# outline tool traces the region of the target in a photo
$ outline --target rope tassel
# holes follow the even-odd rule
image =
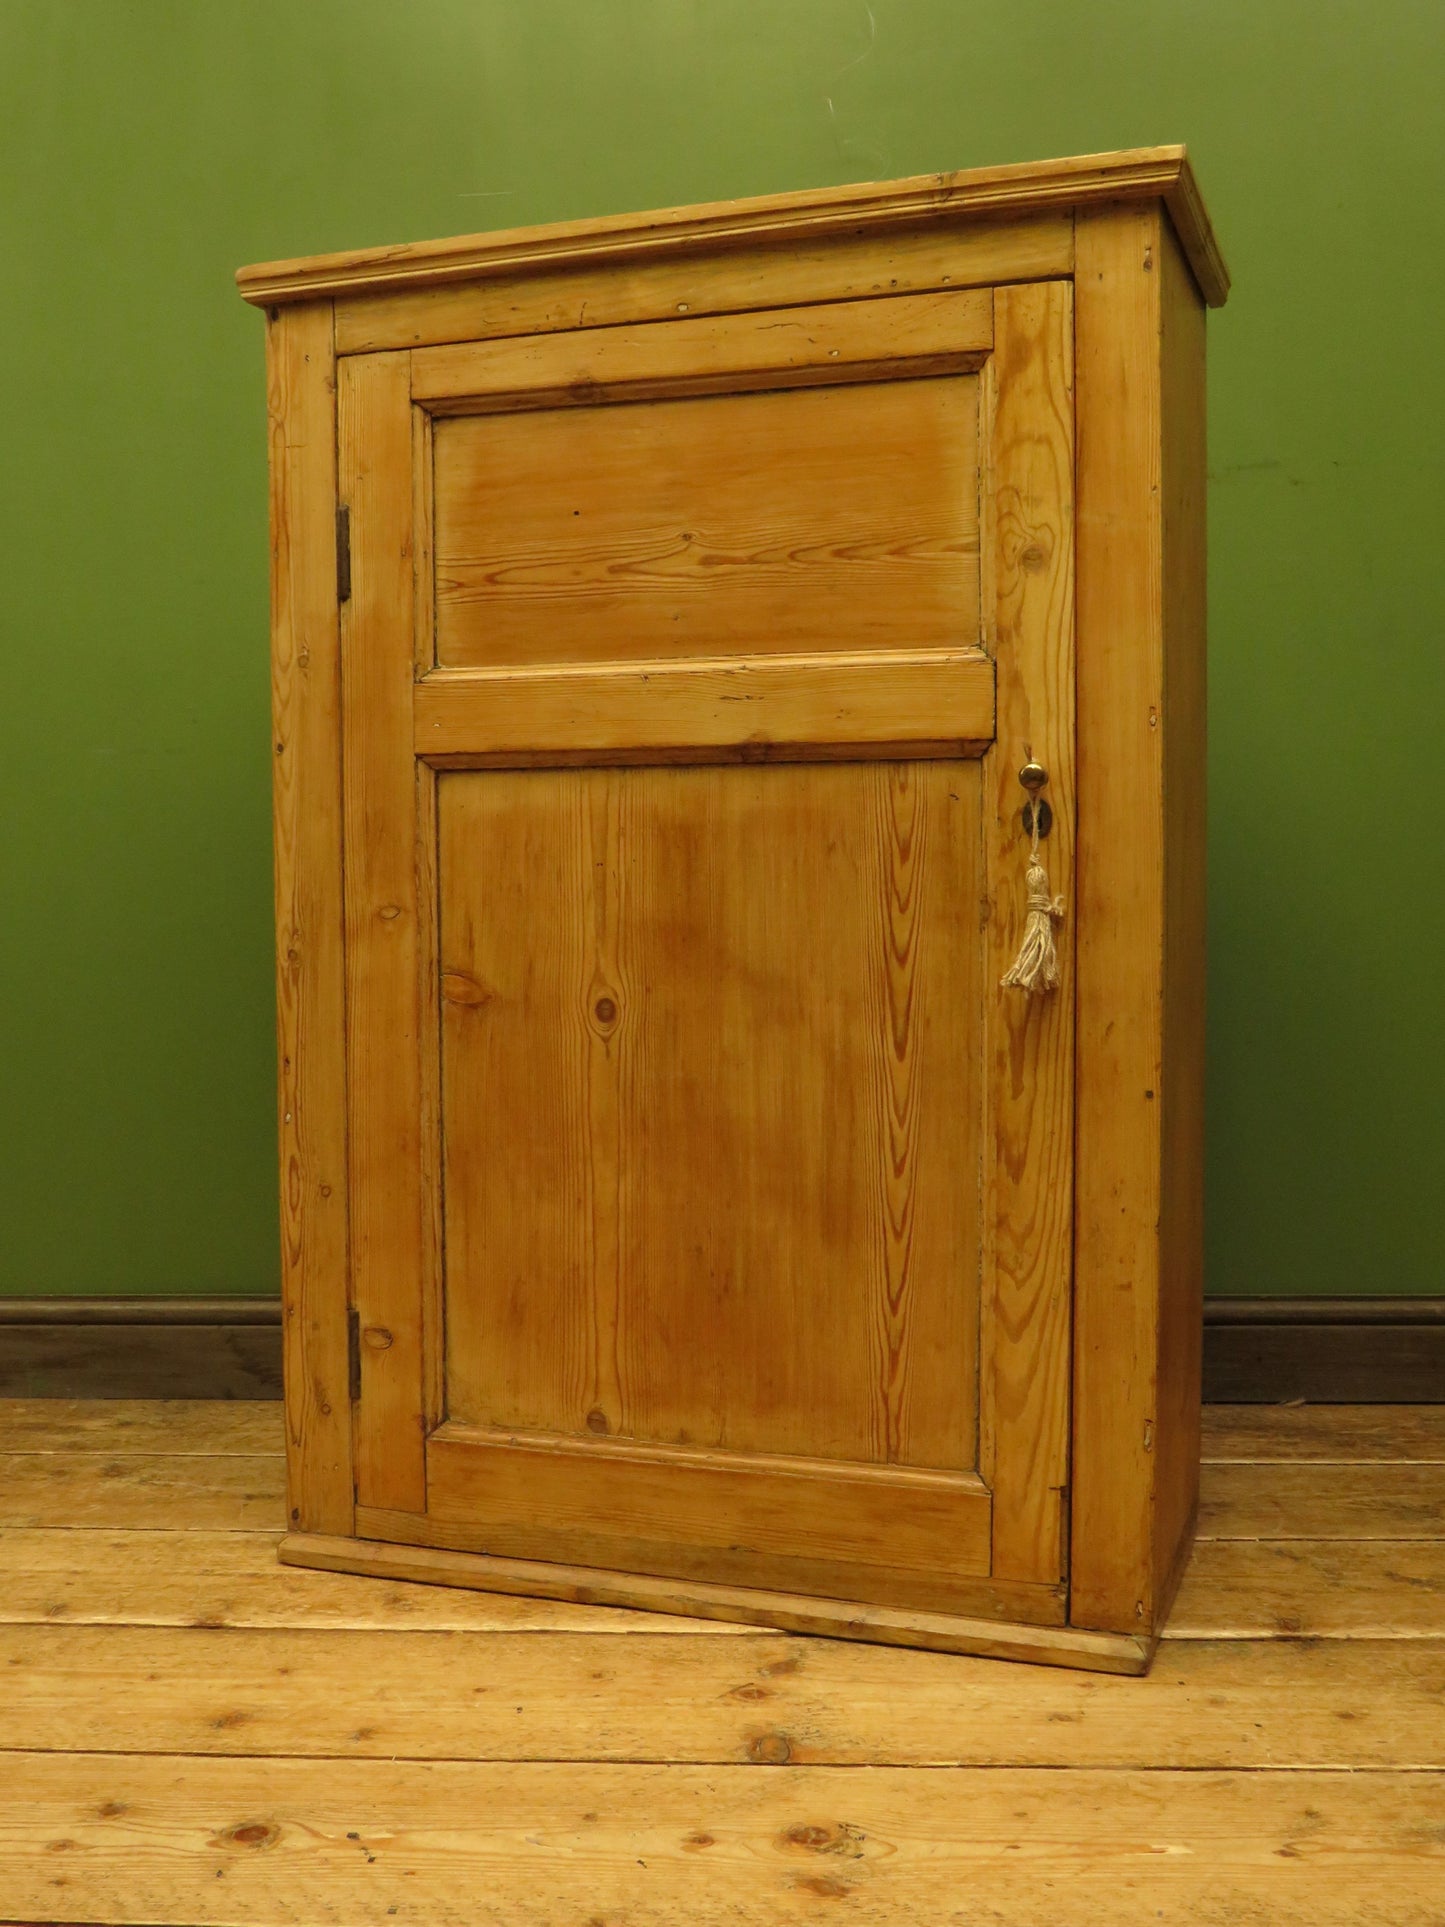
[[[1002,987],[1016,987],[1031,995],[1044,995],[1056,989],[1060,982],[1054,926],[1064,915],[1064,903],[1061,897],[1051,896],[1048,876],[1039,855],[1041,806],[1036,795],[1032,808],[1030,860],[1026,876],[1027,917],[1020,948],[1013,964],[1001,981]]]

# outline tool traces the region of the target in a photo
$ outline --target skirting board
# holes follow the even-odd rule
[[[0,1397],[280,1399],[282,1391],[280,1302],[273,1298],[168,1298],[0,1299]]]
[[[1206,1302],[1204,1340],[1204,1399],[1211,1403],[1268,1403],[1301,1400],[1311,1403],[1445,1403],[1445,1299],[1275,1299],[1216,1299]]]
[[[417,1582],[442,1584],[525,1597],[540,1597],[747,1623],[843,1639],[1062,1665],[1086,1670],[1137,1675],[1147,1671],[1156,1641],[1138,1636],[995,1621],[858,1604],[755,1589],[510,1559],[480,1554],[333,1536],[287,1533],[279,1543],[282,1563]]]
[[[122,1398],[170,1397],[270,1399],[281,1395],[281,1313],[278,1299],[208,1298],[94,1299],[0,1299],[0,1396]],[[1297,1399],[1321,1403],[1445,1403],[1445,1299],[1212,1299],[1205,1302],[1203,1396],[1210,1403],[1271,1403]]]

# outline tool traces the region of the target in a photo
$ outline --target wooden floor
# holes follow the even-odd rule
[[[0,1921],[76,1923],[525,1923],[527,1927],[668,1927],[850,1921],[869,1927],[1132,1927],[1445,1923],[1445,1408],[1216,1408],[1208,1415],[1202,1538],[1151,1678],[1141,1681],[759,1633],[747,1629],[282,1569],[272,1551],[282,1523],[281,1415],[276,1405],[0,1403]]]

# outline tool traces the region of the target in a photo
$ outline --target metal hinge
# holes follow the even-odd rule
[[[349,1397],[353,1403],[358,1402],[361,1394],[361,1369],[359,1313],[353,1305],[348,1308],[347,1319],[348,1343],[348,1375]]]
[[[336,539],[337,595],[338,603],[349,601],[351,594],[351,547],[349,506],[339,505],[336,511]]]

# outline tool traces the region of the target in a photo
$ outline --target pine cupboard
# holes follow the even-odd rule
[[[1119,1671],[1145,1669],[1192,1538],[1198,1462],[1204,947],[1204,314],[1229,284],[1183,150],[1166,148],[597,220],[247,268],[239,286],[267,315],[289,1562]],[[1059,987],[1036,995],[1002,984],[1024,933],[1035,808]]]

